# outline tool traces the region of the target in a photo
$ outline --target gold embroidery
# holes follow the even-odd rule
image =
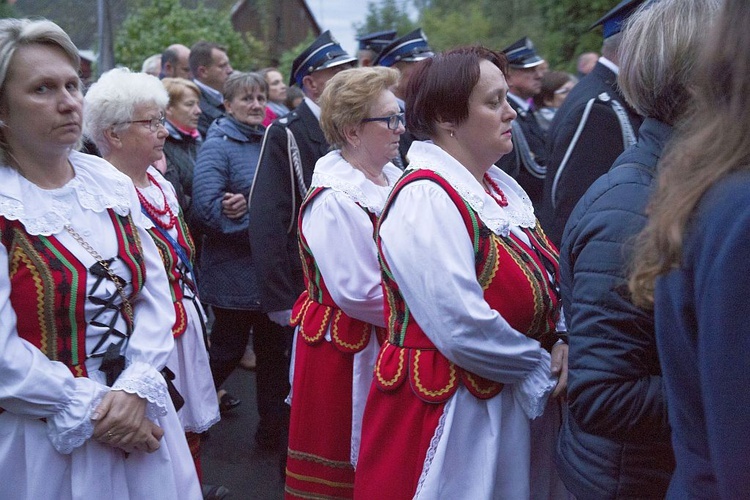
[[[320,326],[318,330],[315,334],[311,336],[306,334],[304,330],[305,323],[304,318],[300,326],[300,334],[306,342],[311,343],[317,342],[324,334],[326,329],[329,322],[331,307],[325,306],[321,306],[325,308],[325,312]],[[305,308],[305,314],[313,302],[310,301]]]
[[[526,332],[523,332],[528,336],[532,336],[537,330],[537,326],[543,318],[543,310],[542,291],[540,285],[533,275],[529,267],[519,256],[523,249],[518,249],[515,243],[511,246],[507,240],[500,239],[499,241],[506,250],[508,254],[515,262],[526,278],[533,297],[534,307],[534,311],[532,323]],[[536,265],[533,261],[530,265]]]
[[[329,459],[313,454],[296,450],[288,449],[287,451],[288,457],[299,460],[308,461],[329,467],[336,468],[352,468],[350,461],[337,461]]]
[[[469,382],[475,393],[483,396],[487,396],[494,393],[498,393],[503,389],[503,385],[497,382],[491,381],[487,389],[482,389],[477,382],[474,374],[468,371],[464,371],[465,375],[464,379]]]
[[[343,314],[342,310],[338,309],[332,323],[331,334],[332,338],[335,342],[337,344],[349,350],[358,351],[363,347],[369,338],[367,334],[370,328],[370,324],[363,323],[363,330],[359,342],[355,344],[350,344],[343,341],[339,336],[339,328],[340,320]]]
[[[421,350],[417,349],[415,351],[413,367],[413,378],[416,388],[423,394],[430,397],[439,397],[451,391],[456,386],[456,369],[454,364],[449,361],[450,377],[447,385],[442,389],[435,391],[430,391],[422,385],[419,373],[419,361],[421,354]]]
[[[488,255],[482,270],[478,276],[478,281],[482,287],[483,290],[487,290],[496,275],[499,268],[498,248],[497,247],[499,238],[493,233],[490,240],[490,247]]]
[[[380,384],[385,387],[390,387],[400,380],[402,376],[404,368],[404,361],[405,349],[399,347],[399,360],[397,373],[395,375],[391,380],[385,380],[382,376],[380,370],[381,361],[386,349],[387,344],[383,346],[380,352],[376,363],[375,374]]]
[[[46,354],[51,359],[56,359],[56,353],[54,349],[56,346],[49,346],[50,339],[45,314],[46,306],[43,279],[34,263],[20,246],[16,246],[13,253],[12,262],[13,262],[10,276],[11,280],[18,270],[18,265],[22,262],[32,277],[37,294],[37,311],[38,323],[41,329],[40,336],[40,350]]]

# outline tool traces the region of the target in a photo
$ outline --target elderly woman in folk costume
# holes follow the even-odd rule
[[[321,96],[321,126],[328,140],[336,149],[317,161],[309,193],[302,205],[298,222],[300,246],[307,290],[302,293],[293,311],[293,322],[298,325],[292,372],[292,396],[286,490],[287,496],[295,498],[319,495],[340,498],[353,496],[354,467],[358,451],[363,409],[372,378],[374,361],[383,335],[384,319],[381,280],[373,234],[375,221],[401,171],[390,162],[398,155],[399,138],[404,131],[403,115],[391,89],[399,79],[397,71],[389,67],[346,69],[332,78]]]
[[[198,300],[193,261],[194,246],[173,186],[151,165],[161,157],[167,132],[164,113],[168,100],[167,92],[158,78],[142,73],[133,73],[123,67],[106,72],[90,88],[85,97],[84,120],[84,133],[93,140],[105,158],[133,181],[139,199],[141,212],[154,224],[148,232],[158,248],[169,280],[169,288],[176,318],[171,330],[175,340],[175,348],[166,364],[174,376],[174,386],[183,402],[178,414],[189,443],[197,469],[200,475],[200,435],[219,420],[218,404],[215,396],[205,341],[205,315]]]

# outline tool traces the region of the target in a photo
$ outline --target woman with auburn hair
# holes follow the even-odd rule
[[[543,413],[551,395],[564,392],[566,347],[557,337],[560,326],[557,252],[538,225],[528,196],[517,182],[493,164],[512,150],[511,123],[517,114],[507,102],[506,57],[479,46],[452,50],[419,63],[407,87],[406,109],[410,130],[426,141],[415,141],[409,149],[410,166],[394,187],[380,217],[376,235],[385,295],[385,317],[388,337],[379,351],[362,425],[362,438],[355,479],[356,499],[407,498],[552,498],[566,494],[551,463],[555,434]]]
[[[176,317],[159,251],[149,235],[150,221],[142,214],[138,197],[131,180],[103,159],[74,151],[81,138],[83,110],[78,51],[66,33],[55,24],[47,20],[1,19],[0,24],[0,347],[0,499],[154,498],[179,500],[201,498],[201,490],[180,423],[161,372],[175,347],[171,329]]]
[[[750,30],[750,5],[744,0],[724,0],[722,12],[706,39],[693,80],[694,110],[661,162],[657,191],[651,203],[648,223],[637,244],[630,287],[637,304],[654,307],[657,345],[663,373],[676,465],[666,498],[747,498],[750,494],[750,468],[746,467],[750,443],[750,399],[747,354],[750,350],[748,323],[750,304],[745,293],[750,284],[750,133]]]
[[[590,186],[572,212],[564,233],[560,256],[561,288],[570,341],[569,364],[568,411],[561,430],[557,464],[568,489],[580,500],[625,497],[664,498],[674,466],[663,379],[657,352],[653,311],[635,306],[625,292],[635,236],[646,224],[646,206],[658,171],[657,164],[676,127],[680,124],[693,102],[695,72],[706,27],[710,27],[722,0],[662,0],[646,4],[630,16],[621,32],[619,84],[628,103],[644,118],[636,144],[622,153],[609,171]]]
[[[391,89],[398,81],[398,72],[392,68],[373,67],[344,70],[328,82],[320,100],[322,128],[327,140],[336,149],[320,159],[316,164],[309,193],[300,209],[298,232],[306,286],[293,311],[293,323],[298,325],[292,370],[293,378],[286,488],[287,498],[352,498],[354,483],[354,467],[359,447],[362,413],[372,378],[374,361],[383,335],[383,295],[376,247],[373,238],[374,226],[389,193],[401,173],[390,161],[398,155],[399,136],[404,132],[404,116]]]

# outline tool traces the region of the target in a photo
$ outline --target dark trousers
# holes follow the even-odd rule
[[[288,420],[289,409],[285,400],[290,391],[289,378],[289,356],[288,345],[293,331],[291,327],[283,327],[271,321],[266,314],[259,311],[236,310],[212,307],[215,318],[211,332],[210,364],[217,391],[236,367],[243,356],[250,332],[253,332],[253,347],[256,354],[256,386],[257,404],[261,429],[273,429],[284,428]]]

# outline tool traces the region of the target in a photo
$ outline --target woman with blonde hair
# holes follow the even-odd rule
[[[328,82],[320,100],[322,128],[327,140],[336,149],[316,162],[309,194],[301,206],[298,231],[306,288],[293,309],[293,323],[298,325],[292,370],[293,378],[286,489],[288,498],[332,497],[349,498],[353,495],[355,461],[358,453],[363,409],[372,378],[373,367],[384,325],[382,288],[376,248],[373,236],[375,221],[380,214],[390,189],[402,172],[390,162],[398,155],[399,136],[404,132],[404,116],[391,89],[398,80],[398,72],[391,68],[374,67],[344,70]]]
[[[662,368],[676,466],[666,498],[747,498],[750,494],[750,469],[746,466],[750,445],[750,400],[747,354],[750,349],[748,322],[750,303],[745,292],[750,284],[750,137],[750,35],[750,5],[744,0],[724,0],[722,12],[706,38],[692,82],[695,107],[661,162],[657,190],[650,206],[649,220],[637,243],[630,286],[635,302],[654,309],[657,345]]]
[[[184,212],[191,228],[194,239],[198,234],[195,230],[196,225],[190,223],[193,175],[198,150],[203,142],[197,128],[197,124],[201,113],[199,105],[200,99],[200,90],[194,82],[181,78],[165,78],[161,81],[168,94],[169,100],[165,109],[165,127],[168,133],[164,146],[164,156],[166,160],[166,169],[164,176],[174,186],[180,205]]]
[[[0,21],[0,341],[0,464],[4,477],[0,484],[0,498],[130,498],[199,499],[201,493],[182,429],[161,371],[175,347],[171,329],[175,319],[167,278],[157,248],[147,231],[153,224],[144,216],[132,181],[103,159],[73,151],[81,138],[83,106],[77,49],[62,29],[46,20],[4,19]]]

